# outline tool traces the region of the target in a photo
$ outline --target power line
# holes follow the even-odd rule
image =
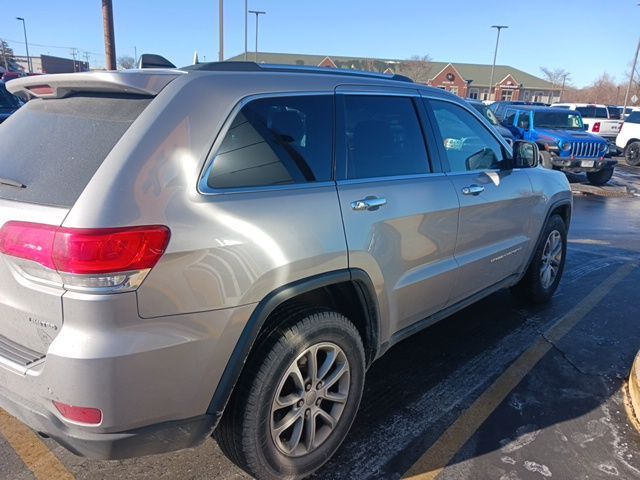
[[[61,49],[72,50],[78,47],[64,46],[60,46],[44,44],[41,44],[30,42],[29,43],[30,46],[36,46],[41,47]],[[17,44],[24,45],[24,41],[19,41],[6,38],[2,37],[6,42],[11,43]],[[93,55],[100,55],[102,54],[94,52],[88,51],[87,52]],[[85,49],[81,51],[86,51]]]

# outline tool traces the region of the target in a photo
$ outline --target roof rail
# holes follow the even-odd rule
[[[399,81],[413,83],[413,80],[403,75],[395,74],[393,75],[381,73],[356,70],[333,68],[292,65],[270,64],[260,64],[253,62],[237,61],[224,61],[222,62],[212,62],[195,64],[181,68],[182,70],[199,71],[215,71],[238,72],[269,72],[308,73],[338,75],[357,77],[365,77]]]

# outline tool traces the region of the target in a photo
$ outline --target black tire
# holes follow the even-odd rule
[[[285,312],[286,319],[282,326],[275,329],[261,341],[248,360],[219,425],[214,435],[224,453],[238,466],[254,477],[261,480],[300,479],[308,476],[330,459],[347,435],[358,409],[363,389],[365,372],[365,356],[362,341],[356,327],[345,317],[333,311],[296,310]],[[305,358],[300,356],[319,345],[337,345],[345,357],[348,368],[348,387],[340,381],[348,394],[333,429],[323,426],[326,436],[317,447],[306,448],[308,452],[296,455],[288,455],[282,451],[273,435],[273,406],[277,396],[281,398],[283,383],[289,369]],[[300,445],[308,447],[306,433],[308,429],[305,418],[312,418],[316,433],[316,413],[307,416],[313,405],[317,405],[316,412],[326,400],[309,399],[303,390],[303,406],[293,405],[286,407],[286,414],[303,409],[303,416],[296,414],[302,422],[303,433],[298,436]],[[318,366],[329,357],[318,357],[319,353],[314,353]],[[303,381],[308,387],[306,371]]]
[[[555,292],[561,279],[565,264],[567,243],[567,235],[566,226],[560,215],[554,214],[549,219],[544,228],[538,245],[537,246],[530,264],[524,276],[516,285],[511,288],[512,293],[521,300],[527,303],[536,304],[540,304],[548,302]],[[545,251],[547,247],[547,242],[551,237],[555,231],[560,235],[561,245],[561,256],[558,263],[557,271],[553,280],[550,284],[545,285],[543,281],[542,271]]]
[[[551,155],[548,151],[540,150],[539,155],[540,153],[540,164],[545,168],[549,169],[553,169],[553,165],[551,161]]]
[[[632,166],[636,166],[640,165],[640,141],[631,141],[626,147],[624,151],[625,160],[628,165]]]
[[[613,174],[613,168],[603,169],[598,171],[592,172],[586,172],[587,178],[592,185],[599,186],[605,185],[611,178]]]

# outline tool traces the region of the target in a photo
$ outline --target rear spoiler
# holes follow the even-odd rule
[[[155,96],[167,85],[177,77],[187,73],[179,70],[155,70],[149,69],[144,71],[138,70],[131,70],[119,72],[88,72],[44,75],[18,78],[6,83],[6,87],[11,93],[25,95],[29,97],[46,98],[63,98],[77,92],[119,93],[134,94],[149,96]]]

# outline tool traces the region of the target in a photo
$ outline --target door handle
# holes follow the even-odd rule
[[[462,193],[465,195],[478,195],[484,191],[485,190],[484,186],[476,185],[477,184],[473,184],[462,188]]]
[[[387,203],[386,199],[372,196],[351,202],[351,206],[352,210],[357,211],[366,211],[364,210],[373,211],[378,210],[379,208]]]

